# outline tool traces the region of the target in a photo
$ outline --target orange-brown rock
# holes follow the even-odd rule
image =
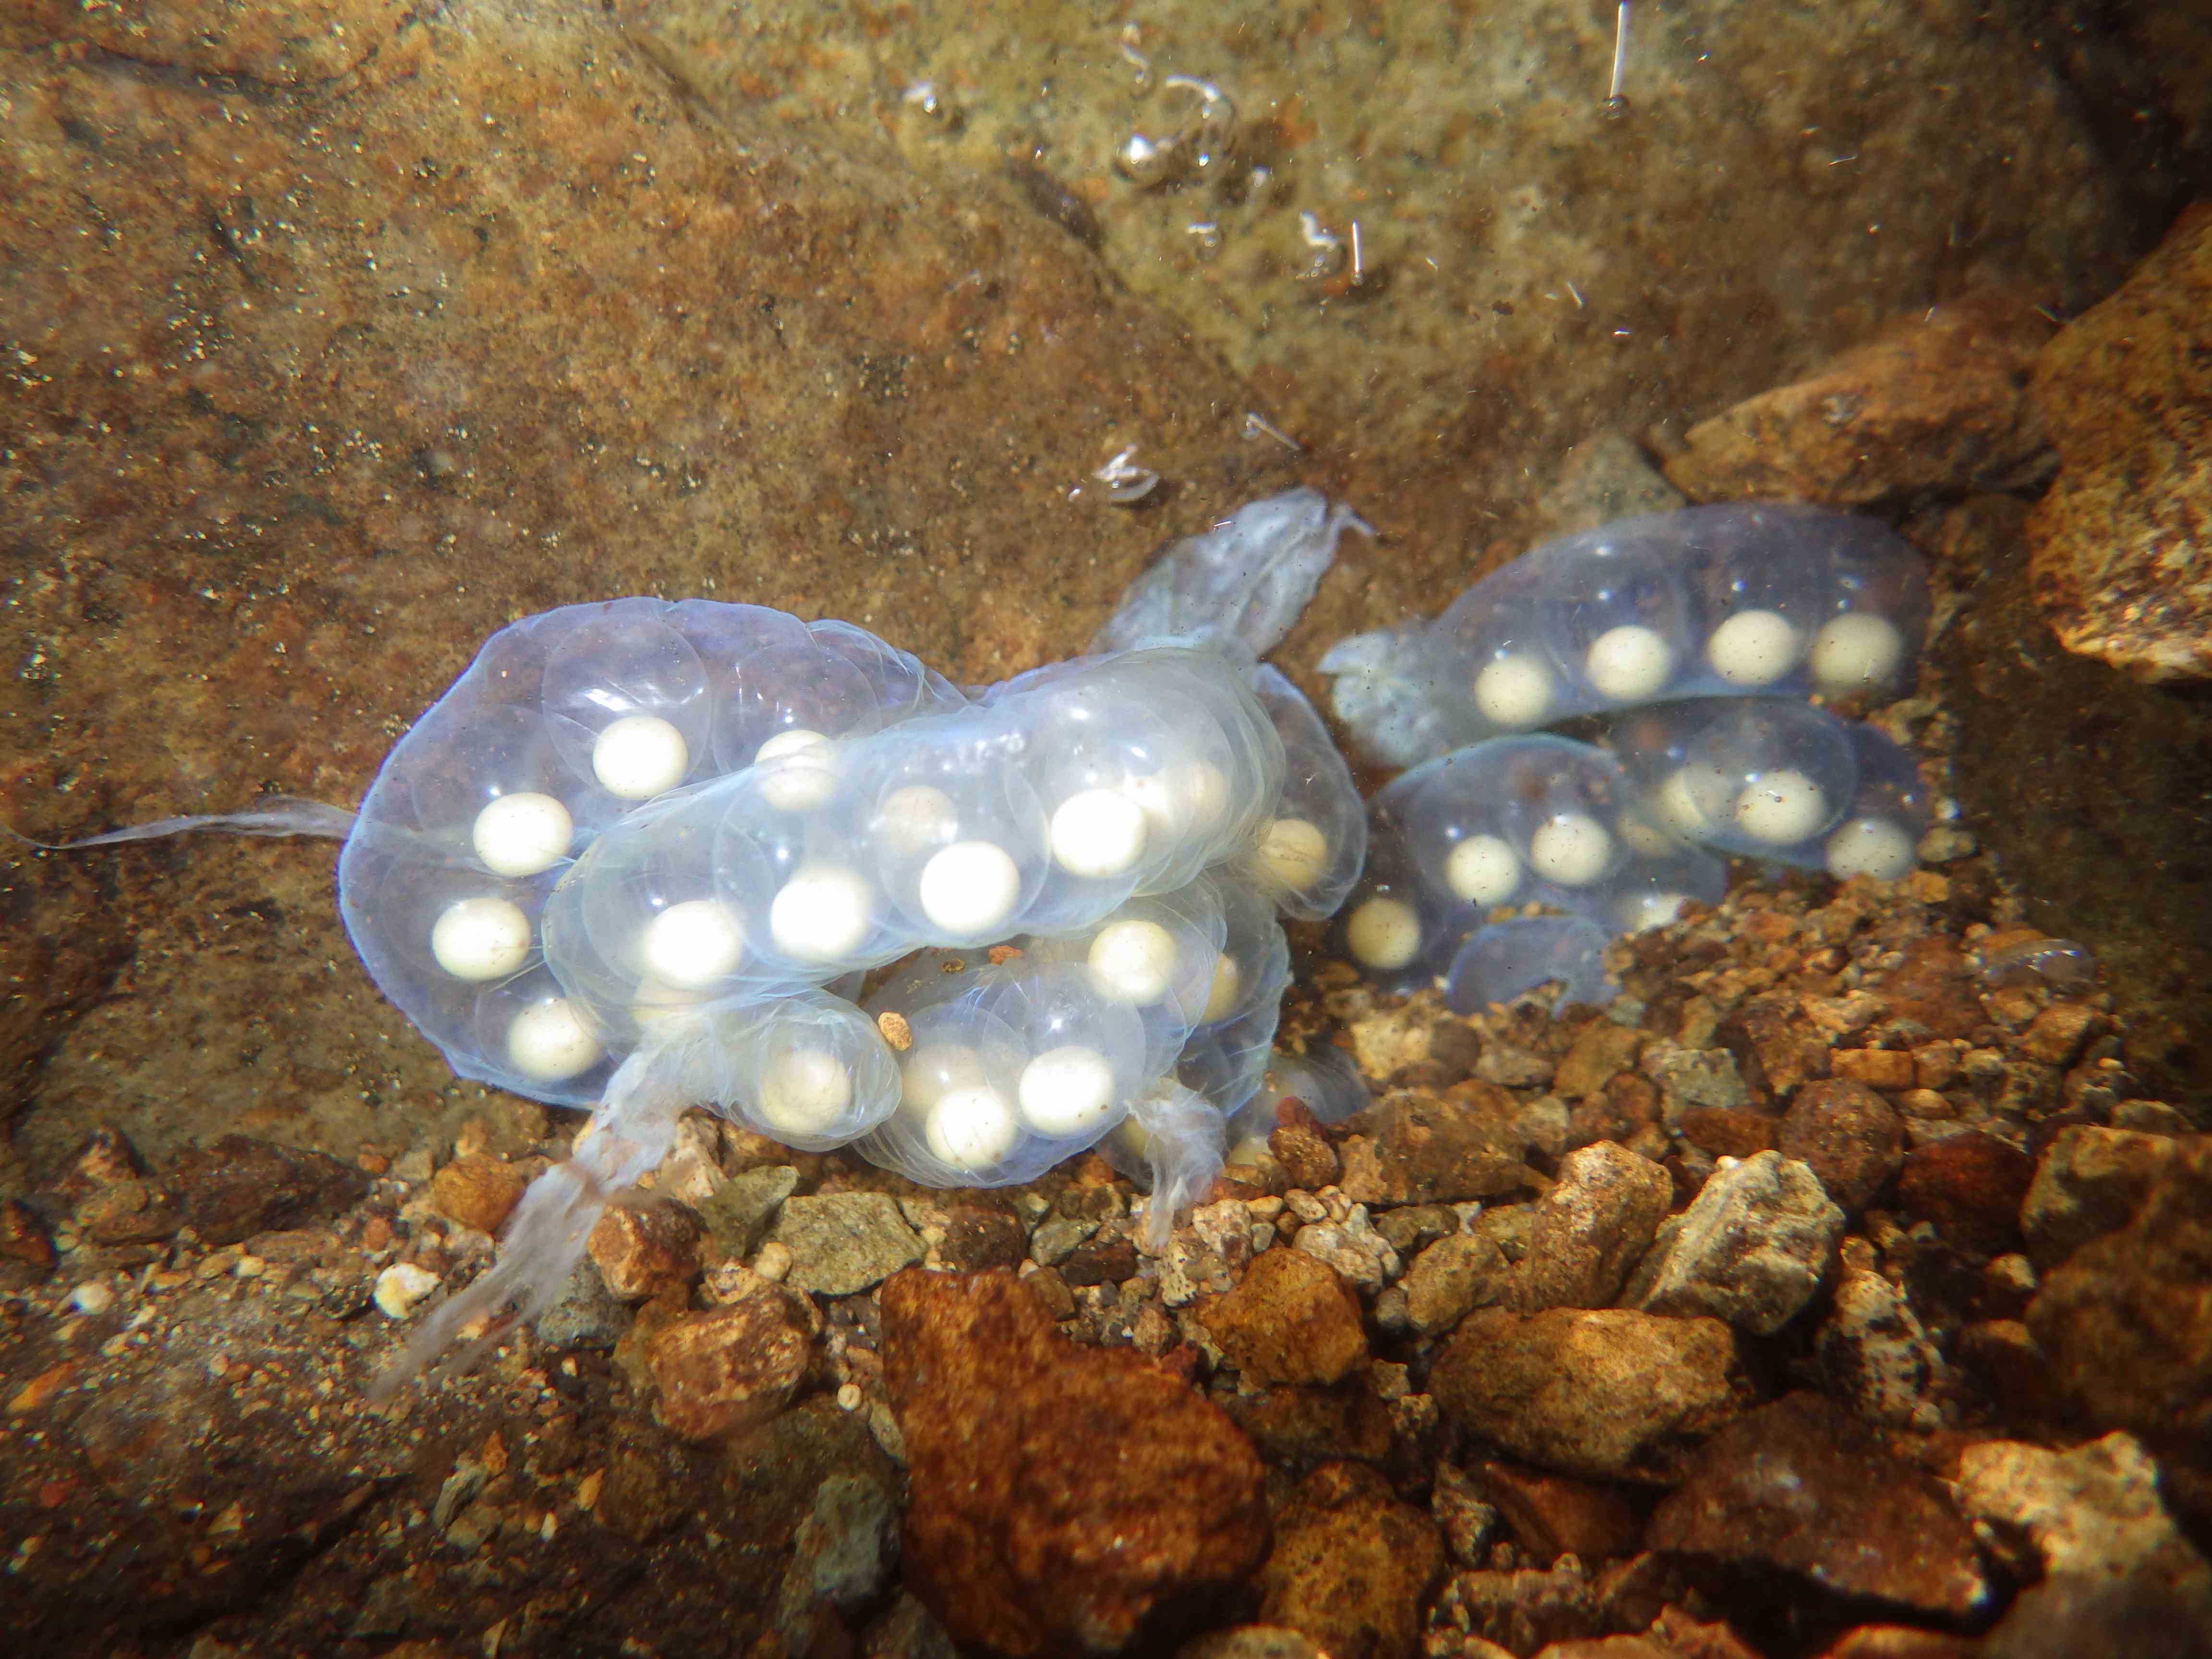
[[[1081,1349],[1060,1339],[1042,1305],[1009,1273],[951,1274],[906,1269],[887,1281],[881,1294],[884,1377],[908,1453],[912,1496],[905,1523],[905,1579],[957,1639],[1015,1656],[1121,1648],[1158,1609],[1164,1615],[1242,1583],[1265,1556],[1270,1535],[1261,1465],[1249,1443],[1224,1414],[1181,1382],[1130,1351]]]
[[[1328,1384],[1340,1380],[1367,1358],[1368,1348],[1358,1301],[1351,1286],[1329,1266],[1304,1250],[1276,1249],[1259,1255],[1241,1283],[1225,1293],[1200,1298],[1196,1316],[1246,1379],[1262,1386],[1277,1383]]]
[[[1304,1481],[1280,1515],[1274,1547],[1258,1577],[1263,1621],[1298,1630],[1344,1659],[1412,1659],[1419,1653],[1423,1605],[1445,1564],[1442,1537],[1428,1514],[1395,1499],[1383,1477],[1362,1465],[1340,1462],[1319,1468]]]
[[[2075,322],[2045,348],[2036,368],[2035,395],[2062,459],[2057,478],[2028,520],[2032,581],[2055,632],[2069,650],[2100,658],[2146,682],[2212,676],[2212,206],[2185,212],[2161,246],[2115,294]]]
[[[456,1158],[435,1173],[431,1182],[431,1200],[439,1212],[460,1224],[488,1234],[496,1233],[517,1203],[527,1182],[521,1170],[504,1160],[477,1154]]]
[[[696,1215],[686,1206],[669,1201],[611,1206],[593,1226],[586,1246],[611,1293],[623,1300],[634,1301],[653,1297],[691,1278],[700,1268],[699,1244],[704,1230]]]
[[[2027,393],[2030,369],[2052,330],[2027,295],[1984,293],[1899,318],[1872,339],[1835,357],[1803,380],[1759,394],[1689,429],[1685,448],[1665,463],[1668,478],[1695,501],[1754,497],[1806,500],[1849,507],[1923,493],[2012,487],[2045,465],[2042,423]]]
[[[810,1349],[809,1332],[789,1293],[766,1281],[757,1281],[755,1292],[726,1306],[679,1314],[653,1331],[645,1344],[645,1360],[659,1392],[656,1413],[672,1431],[686,1439],[703,1439],[763,1423],[788,1404],[805,1373]]]

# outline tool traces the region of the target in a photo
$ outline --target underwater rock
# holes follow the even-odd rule
[[[1982,292],[1912,313],[1788,386],[1759,394],[1690,428],[1682,450],[1664,463],[1668,478],[1695,501],[1748,497],[1811,501],[1839,507],[1862,507],[1928,493],[2015,488],[2047,466],[2041,419],[2025,392],[2029,373],[2052,330],[2026,295]]]
[[[2166,1460],[2176,1504],[2195,1517],[2212,1512],[2212,1457],[2208,1457],[2205,1426],[2212,1419],[2212,1297],[2205,1294],[2204,1262],[2212,1257],[2212,1136],[2178,1137],[2170,1159],[2128,1225],[2087,1243],[2047,1275],[2027,1316],[2029,1331],[2049,1359],[2065,1401],[2089,1427],[2127,1430]]]
[[[1603,1308],[1611,1304],[1651,1243],[1672,1200],[1673,1182],[1659,1164],[1607,1139],[1570,1153],[1559,1164],[1559,1179],[1537,1202],[1528,1255],[1519,1276],[1519,1308],[1526,1314],[1553,1307]]]
[[[2165,241],[2112,296],[2087,313],[2045,347],[2037,367],[2034,395],[2061,457],[2057,479],[2028,520],[2031,580],[2056,633],[2070,651],[2100,658],[2142,681],[2212,678],[2212,206],[2185,212]]]
[[[1067,1648],[1113,1651],[1163,1604],[1192,1605],[1243,1581],[1265,1554],[1269,1532],[1261,1465],[1249,1443],[1221,1411],[1133,1351],[1081,1349],[1060,1339],[1044,1307],[1010,1273],[956,1275],[906,1270],[882,1291],[884,1372],[909,1456],[911,1497],[905,1531],[906,1580],[957,1640],[986,1645],[1015,1658]]]
[[[1990,1589],[1969,1525],[1936,1478],[1886,1452],[1873,1432],[1846,1412],[1818,1395],[1797,1392],[1725,1427],[1697,1454],[1683,1482],[1653,1516],[1646,1542],[1681,1559],[1693,1575],[1705,1582],[1784,1583],[1849,1604],[1863,1596],[1941,1617],[1962,1618],[1981,1607]]]
[[[1668,1318],[1624,1310],[1552,1310],[1526,1317],[1497,1308],[1468,1315],[1447,1345],[1431,1378],[1431,1389],[1448,1419],[1539,1467],[1589,1477],[1668,1481],[1678,1476],[1689,1448],[1738,1413],[1751,1397],[1735,1340],[1728,1327],[1713,1319]]]
[[[1194,1311],[1242,1376],[1255,1385],[1336,1382],[1365,1362],[1368,1352],[1358,1297],[1339,1273],[1313,1254],[1295,1249],[1271,1249],[1256,1259],[1238,1286],[1222,1296],[1200,1298]]]
[[[1328,1652],[1370,1659],[1411,1659],[1420,1651],[1422,1604],[1444,1567],[1444,1549],[1437,1528],[1425,1513],[1396,1499],[1382,1474],[1355,1463],[1332,1463],[1316,1470],[1304,1480],[1278,1517],[1274,1546],[1255,1580],[1261,1595],[1260,1617],[1269,1624],[1291,1626],[1316,1639]]]
[[[1764,1150],[1740,1161],[1726,1161],[1705,1182],[1686,1212],[1668,1222],[1623,1297],[1627,1305],[1661,1314],[1711,1316],[1756,1335],[1771,1335],[1796,1315],[1817,1291],[1844,1226],[1844,1217],[1806,1164]]]

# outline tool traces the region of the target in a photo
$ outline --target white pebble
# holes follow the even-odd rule
[[[1097,788],[1081,791],[1065,800],[1052,814],[1048,839],[1054,861],[1074,876],[1104,879],[1127,872],[1140,860],[1148,839],[1148,816],[1137,801],[1114,789]]]
[[[481,981],[503,978],[518,970],[528,957],[532,942],[531,922],[521,908],[505,899],[488,895],[464,898],[445,908],[434,923],[430,939],[433,957],[445,971],[464,981]]]
[[[925,1137],[930,1152],[943,1164],[973,1172],[985,1171],[1001,1162],[1018,1142],[1022,1130],[1015,1115],[1000,1093],[986,1085],[947,1089],[929,1109]]]
[[[1870,612],[1853,611],[1832,618],[1816,635],[1808,658],[1816,685],[1822,692],[1837,696],[1888,683],[1896,674],[1903,659],[1905,642],[1900,631],[1886,618]]]
[[[1747,610],[1731,616],[1715,629],[1707,643],[1706,657],[1714,672],[1731,684],[1746,688],[1769,685],[1787,675],[1796,665],[1800,647],[1796,630],[1783,615],[1769,610]]]
[[[594,775],[610,793],[623,799],[642,800],[663,793],[681,782],[690,765],[689,748],[682,733],[672,723],[656,716],[638,714],[618,719],[602,730],[594,744],[592,758]]]
[[[1800,770],[1782,769],[1764,773],[1739,793],[1734,806],[1735,823],[1742,833],[1763,843],[1778,847],[1794,845],[1818,831],[1828,817],[1829,807],[1819,785]]]
[[[1237,960],[1228,951],[1217,953],[1210,979],[1207,998],[1200,1015],[1200,1024],[1210,1024],[1226,1018],[1237,1008],[1243,994],[1243,975]]]
[[[850,1107],[854,1094],[851,1073],[835,1055],[817,1048],[798,1047],[777,1054],[762,1071],[756,1110],[763,1121],[781,1134],[817,1136],[833,1130]]]
[[[594,1066],[603,1056],[605,1049],[568,999],[556,996],[523,1009],[509,1025],[507,1042],[508,1060],[517,1072],[540,1081],[559,1081],[577,1076]]]
[[[106,1312],[114,1305],[116,1296],[112,1287],[104,1280],[92,1279],[75,1286],[69,1299],[70,1304],[78,1314],[95,1316]]]
[[[1020,900],[1021,876],[1014,859],[1002,848],[992,842],[975,840],[956,842],[933,855],[924,866],[918,882],[921,906],[931,923],[958,939],[991,934],[1012,915]]]
[[[783,761],[761,775],[760,793],[773,807],[787,811],[808,811],[823,805],[835,793],[838,781],[835,750],[824,733],[794,726],[769,738],[756,750],[753,764]]]
[[[1170,990],[1178,959],[1176,941],[1170,929],[1156,922],[1141,919],[1124,919],[1108,923],[1094,936],[1085,958],[1091,982],[1101,997],[1111,1002],[1141,1006],[1157,1004]]]
[[[374,1303],[387,1318],[396,1321],[404,1319],[441,1282],[439,1276],[413,1263],[401,1262],[386,1267],[377,1277],[373,1293]]]
[[[770,907],[769,930],[778,949],[795,960],[818,963],[835,962],[855,953],[868,937],[873,915],[873,894],[866,878],[848,866],[829,863],[802,865],[778,892]]]
[[[643,937],[641,956],[649,972],[672,987],[686,989],[705,986],[735,971],[743,957],[743,933],[738,918],[729,907],[714,899],[683,901],[659,912],[648,925]]]
[[[1665,638],[1653,629],[1638,624],[1624,624],[1607,630],[1593,641],[1586,653],[1584,672],[1593,687],[1609,699],[1630,704],[1651,697],[1665,685],[1674,671],[1674,651]]]
[[[1915,839],[1905,828],[1888,819],[1863,816],[1845,822],[1829,836],[1824,851],[1826,870],[1839,880],[1862,874],[1882,880],[1896,880],[1912,872],[1917,862]]]
[[[574,832],[573,818],[562,802],[550,795],[532,791],[499,796],[477,813],[471,836],[477,856],[494,873],[520,878],[542,872],[567,856]]]
[[[1057,1139],[1095,1133],[1102,1127],[1115,1100],[1115,1082],[1111,1063],[1096,1049],[1082,1045],[1065,1045],[1047,1051],[1033,1058],[1023,1070],[1017,1090],[1020,1115],[1028,1127],[1038,1134]]]
[[[1541,877],[1565,887],[1586,886],[1604,876],[1613,859],[1613,847],[1611,834],[1595,818],[1583,812],[1569,811],[1556,814],[1540,825],[1530,837],[1529,862]]]
[[[1272,888],[1296,892],[1310,887],[1327,872],[1330,854],[1327,839],[1320,827],[1302,817],[1279,817],[1270,820],[1261,833],[1249,862],[1255,876]]]
[[[1521,862],[1510,843],[1495,836],[1480,835],[1466,837],[1453,847],[1446,860],[1445,874],[1448,888],[1463,902],[1494,906],[1507,900],[1521,884]]]
[[[1532,655],[1516,653],[1498,658],[1486,665],[1475,678],[1474,694],[1478,709],[1493,725],[1510,729],[1526,729],[1542,724],[1553,705],[1553,675],[1545,664]]]
[[[1421,943],[1421,927],[1417,913],[1403,901],[1386,896],[1368,899],[1353,911],[1346,924],[1346,942],[1354,957],[1369,967],[1389,972],[1404,968],[1414,959]]]

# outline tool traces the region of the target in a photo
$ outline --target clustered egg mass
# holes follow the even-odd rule
[[[1373,798],[1370,867],[1341,923],[1346,951],[1374,978],[1406,987],[1443,977],[1453,1006],[1470,1010],[1559,980],[1577,1000],[1603,1001],[1602,945],[1616,934],[1665,924],[1691,901],[1716,902],[1726,890],[1726,854],[1892,880],[1911,871],[1929,805],[1914,758],[1879,732],[1807,700],[1874,702],[1899,690],[1914,664],[1929,608],[1919,555],[1878,523],[1795,504],[1728,504],[1624,521],[1542,544],[1472,586],[1432,622],[1341,641],[1322,659],[1340,719],[1374,758],[1408,769]],[[1583,716],[1602,723],[1597,743],[1573,742],[1534,729]]]
[[[1289,969],[1278,916],[1333,913],[1363,861],[1364,811],[1319,718],[1288,681],[1232,648],[1169,641],[1057,664],[971,695],[863,629],[746,605],[638,599],[556,610],[506,628],[386,760],[341,859],[343,914],[377,982],[465,1075],[554,1103],[602,1105],[592,1133],[620,1127],[617,1098],[672,1089],[757,1131],[811,1150],[842,1145],[930,1185],[1016,1182],[1103,1139],[1123,1161],[1142,1162],[1147,1137],[1123,1122],[1148,1093],[1188,1088],[1226,1121],[1257,1094]],[[1335,538],[1348,517],[1297,491],[1226,521],[1214,534]]]

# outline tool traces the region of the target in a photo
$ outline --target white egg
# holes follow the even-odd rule
[[[1445,861],[1446,886],[1462,901],[1488,906],[1504,902],[1520,886],[1522,863],[1512,845],[1502,838],[1486,834],[1466,837],[1453,846]]]
[[[1020,1139],[1021,1125],[1001,1094],[988,1086],[964,1086],[945,1091],[928,1110],[924,1139],[930,1152],[945,1164],[971,1172],[987,1171],[1004,1160]]]
[[[1898,672],[1905,653],[1905,640],[1899,630],[1887,619],[1871,612],[1851,611],[1832,618],[1818,631],[1808,655],[1815,685],[1826,695],[1838,696],[1889,683]]]
[[[461,980],[478,981],[503,978],[517,971],[528,958],[532,943],[532,924],[521,908],[501,897],[483,896],[461,899],[441,910],[432,928],[431,946],[434,960],[448,973]]]
[[[478,858],[494,872],[512,878],[541,873],[567,856],[574,832],[573,818],[563,803],[550,795],[532,792],[520,792],[501,796],[489,803],[477,816],[472,829],[472,844]]]
[[[898,857],[912,858],[931,847],[945,842],[957,830],[958,814],[953,800],[944,792],[928,785],[907,785],[892,791],[880,801],[872,827],[875,841],[884,850]]]
[[[931,924],[958,939],[985,936],[1001,927],[1014,913],[1021,896],[1021,874],[1014,860],[1003,848],[988,841],[973,840],[957,842],[932,855],[923,867],[918,883],[921,906]]]
[[[786,1135],[819,1136],[834,1131],[852,1104],[854,1091],[849,1070],[833,1054],[815,1048],[793,1048],[778,1054],[762,1069],[756,1106],[757,1116],[773,1131]]]
[[[1530,836],[1529,863],[1541,878],[1563,886],[1577,887],[1591,884],[1606,874],[1614,855],[1612,835],[1594,817],[1577,811],[1563,811],[1541,823]]]
[[[1269,821],[1259,838],[1249,863],[1254,874],[1270,888],[1296,892],[1313,886],[1328,871],[1330,852],[1326,836],[1318,826],[1301,817],[1277,817]]]
[[[1124,874],[1142,858],[1149,836],[1147,815],[1139,804],[1118,790],[1094,787],[1070,796],[1051,815],[1048,842],[1055,861],[1070,873],[1082,878],[1101,879]]]
[[[1732,812],[1736,827],[1747,836],[1767,845],[1782,847],[1801,842],[1818,831],[1828,819],[1829,808],[1822,789],[1810,777],[1795,769],[1780,769],[1765,772],[1739,792]]]
[[[1140,918],[1127,918],[1109,922],[1093,937],[1085,959],[1091,984],[1103,999],[1115,1003],[1142,1006],[1158,1003],[1170,990],[1176,968],[1177,952],[1174,934],[1161,924]]]
[[[507,1058],[515,1071],[542,1082],[562,1082],[586,1072],[604,1057],[604,1047],[585,1024],[576,1007],[567,998],[555,997],[524,1008],[509,1024],[507,1038]]]
[[[1416,957],[1422,941],[1419,918],[1411,906],[1395,897],[1376,896],[1358,906],[1346,922],[1346,944],[1356,959],[1369,967],[1387,972],[1404,969]]]
[[[811,729],[795,727],[781,732],[763,743],[755,752],[753,764],[782,762],[769,767],[760,776],[760,794],[772,805],[784,811],[805,811],[819,807],[836,793],[839,780],[836,749],[826,736]]]
[[[846,866],[824,862],[801,866],[778,892],[769,908],[770,933],[779,951],[799,961],[830,963],[854,955],[866,939],[873,920],[873,892],[865,876]]]
[[[1784,616],[1769,610],[1745,610],[1729,617],[1716,628],[1707,641],[1706,659],[1716,673],[1733,685],[1748,688],[1769,685],[1786,676],[1795,667],[1799,653],[1798,633]]]
[[[645,929],[641,954],[648,972],[673,987],[686,989],[705,986],[733,972],[742,960],[744,936],[738,916],[729,907],[714,899],[684,901],[661,910]]]
[[[663,793],[681,782],[690,766],[689,749],[682,732],[670,722],[657,716],[636,714],[618,719],[602,730],[594,743],[592,762],[595,776],[610,793],[625,800],[643,800]]]
[[[1727,780],[1710,766],[1683,766],[1670,773],[1657,793],[1661,814],[1666,823],[1681,836],[1693,839],[1703,836],[1711,828],[1711,811],[1726,801]]]
[[[1038,1054],[1022,1070],[1017,1094],[1021,1118],[1032,1132],[1060,1139],[1101,1130],[1116,1099],[1113,1068],[1105,1055],[1085,1045],[1063,1045]]]
[[[1551,671],[1540,659],[1524,653],[1516,653],[1495,658],[1477,674],[1473,690],[1476,705],[1485,719],[1498,726],[1518,731],[1542,724],[1553,708],[1555,696]]]
[[[1860,874],[1883,880],[1896,880],[1910,873],[1917,866],[1917,842],[1907,829],[1891,820],[1873,817],[1860,817],[1845,821],[1828,837],[1825,850],[1826,868],[1840,881]]]
[[[1211,1024],[1227,1018],[1237,1007],[1243,995],[1243,976],[1235,957],[1225,950],[1217,954],[1209,981],[1207,998],[1200,1014],[1199,1024]]]
[[[946,1094],[963,1089],[988,1089],[988,1074],[982,1055],[973,1046],[934,1041],[925,1047],[917,1047],[906,1056],[901,1065],[901,1110],[925,1112]]]
[[[1591,685],[1607,699],[1624,703],[1639,702],[1654,696],[1666,684],[1674,672],[1674,653],[1666,639],[1654,629],[1638,624],[1622,624],[1607,630],[1591,643],[1585,655],[1584,672]]]

